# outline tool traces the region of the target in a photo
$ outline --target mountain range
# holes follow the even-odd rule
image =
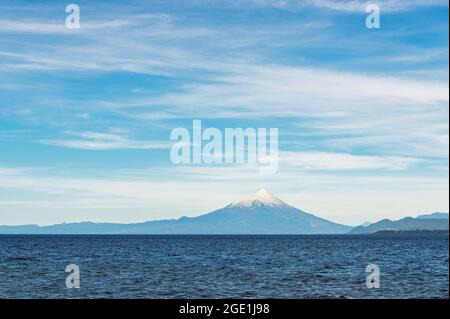
[[[349,232],[352,234],[365,234],[374,233],[382,231],[414,231],[421,230],[419,231],[428,230],[449,230],[449,214],[443,213],[434,213],[427,215],[421,215],[415,218],[410,217],[406,217],[399,220],[393,221],[388,219],[384,219],[378,222],[364,226],[359,226],[354,228]]]
[[[347,234],[360,234],[371,233],[383,230],[403,230],[434,229],[439,230],[448,229],[448,214],[440,213],[420,216],[414,219],[410,217],[397,221],[384,220],[365,226],[353,227],[332,222],[303,211],[284,202],[265,189],[262,189],[254,195],[232,203],[218,210],[196,217],[182,217],[178,219],[160,220],[129,224],[81,222],[82,223],[66,223],[47,226],[30,225],[12,226],[0,226],[0,234]]]

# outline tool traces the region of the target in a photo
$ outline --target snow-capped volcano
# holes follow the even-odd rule
[[[344,233],[350,230],[348,226],[337,224],[303,211],[288,204],[279,199],[266,189],[263,188],[253,195],[232,203],[222,208],[207,214],[192,218],[184,219],[188,223],[195,223],[197,227],[201,225],[205,229],[214,229],[212,233],[229,234],[333,234]]]
[[[270,192],[267,189],[263,188],[253,195],[232,203],[226,207],[229,208],[252,208],[264,206],[279,207],[283,207],[290,206],[285,203],[276,197]]]
[[[285,203],[265,189],[261,189],[256,194],[209,213],[194,217],[182,217],[178,219],[152,221],[134,224],[104,224],[86,223],[62,224],[44,227],[32,226],[25,226],[0,228],[0,233],[29,233],[52,234],[339,234],[349,232],[351,227],[335,223],[303,211]]]

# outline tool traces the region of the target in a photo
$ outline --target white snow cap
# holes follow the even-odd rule
[[[233,203],[228,206],[230,207],[245,208],[254,207],[265,206],[263,205],[276,207],[283,206],[288,206],[285,203],[276,197],[266,189],[262,187],[256,194]]]

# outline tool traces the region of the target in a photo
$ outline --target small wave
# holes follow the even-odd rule
[[[35,259],[32,257],[16,256],[18,257],[8,257],[4,259],[4,262],[8,262],[23,261],[27,261]]]

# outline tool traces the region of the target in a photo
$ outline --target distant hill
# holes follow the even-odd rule
[[[151,221],[143,223],[127,224],[97,223],[88,222],[60,224],[42,227],[33,225],[21,226],[0,226],[0,234],[342,234],[350,231],[351,227],[335,223],[308,213],[289,205],[272,195],[269,191],[263,189],[254,195],[230,204],[225,207],[207,214],[191,218],[185,217],[175,220],[169,220]]]
[[[395,221],[392,221],[388,219],[385,219],[367,226],[360,226],[356,227],[350,231],[350,234],[365,234],[374,233],[382,231],[410,231],[433,230],[449,230],[449,225],[448,214],[440,213],[436,213],[428,215],[422,215],[416,218],[408,217]]]
[[[447,213],[436,212],[431,214],[425,215],[420,215],[416,218],[419,219],[449,219],[449,214]]]

